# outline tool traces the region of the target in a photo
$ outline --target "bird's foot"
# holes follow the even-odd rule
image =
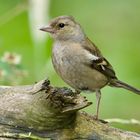
[[[94,119],[96,120],[100,120],[98,118],[98,115],[94,115]]]
[[[94,119],[101,122],[101,123],[105,123],[103,124],[109,123],[106,121],[98,118],[98,115],[94,115]]]

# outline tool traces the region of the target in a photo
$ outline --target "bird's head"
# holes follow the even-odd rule
[[[51,34],[52,38],[54,38],[56,40],[80,40],[84,38],[84,33],[81,28],[79,24],[76,22],[72,16],[60,16],[58,17],[57,17],[51,21],[50,22],[48,26],[46,27],[41,28],[40,30],[47,32],[49,32]]]

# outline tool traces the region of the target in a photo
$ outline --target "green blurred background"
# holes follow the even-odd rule
[[[58,86],[68,86],[57,75],[52,67],[51,58],[51,51],[52,41],[46,33],[39,31],[39,28],[47,24],[50,18],[62,15],[71,15],[75,17],[77,21],[81,24],[89,38],[99,47],[104,55],[111,63],[116,71],[118,77],[122,80],[135,86],[140,88],[140,15],[140,0],[119,0],[115,1],[111,0],[58,0],[4,0],[0,0],[0,57],[2,57],[5,52],[14,52],[21,55],[22,59],[20,65],[20,69],[25,69],[28,74],[16,82],[6,83],[5,81],[1,81],[1,85],[3,84],[14,85],[14,83],[19,84],[30,84],[45,78],[48,77],[53,85]],[[102,99],[100,109],[100,118],[106,119],[107,118],[134,119],[140,120],[140,97],[125,90],[121,89],[117,89],[106,87],[102,91]],[[135,131],[140,133],[140,125],[136,125],[113,123],[114,126],[127,130]],[[94,103],[93,105],[85,109],[88,113],[92,114],[95,110],[95,94],[82,94]],[[0,64],[0,70],[6,70],[7,68]],[[16,81],[17,79],[13,77],[13,81]]]

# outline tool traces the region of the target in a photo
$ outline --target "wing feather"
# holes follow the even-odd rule
[[[109,78],[113,78],[117,79],[115,72],[113,69],[113,68],[109,62],[104,58],[99,50],[95,45],[96,44],[93,44],[87,37],[87,39],[84,45],[83,44],[84,49],[88,51],[92,56],[93,54],[93,58],[98,57],[98,59],[91,59],[89,67],[90,66],[92,68],[97,70]]]

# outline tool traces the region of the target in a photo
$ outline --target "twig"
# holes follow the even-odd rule
[[[116,118],[111,118],[113,119],[106,119],[104,120],[110,123],[115,123],[128,124],[140,125],[140,121],[135,119],[131,119],[129,120]]]

